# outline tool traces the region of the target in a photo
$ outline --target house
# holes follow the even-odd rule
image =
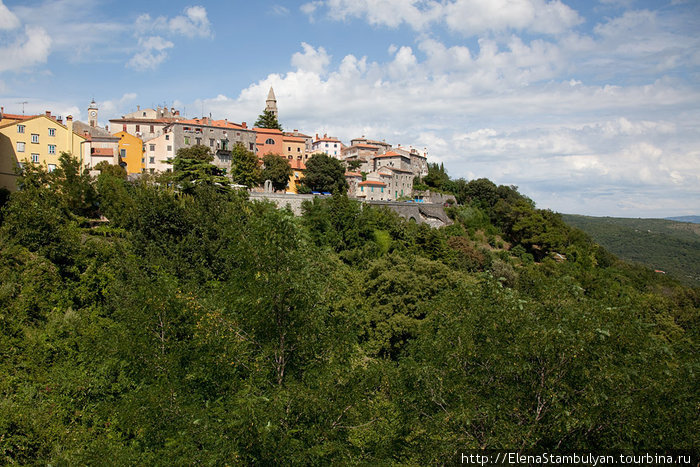
[[[0,117],[0,186],[15,191],[17,176],[14,171],[15,167],[26,163],[45,164],[48,170],[52,171],[58,166],[60,154],[64,152],[71,154],[78,158],[84,167],[84,162],[82,158],[86,137],[74,133],[72,116],[66,117],[66,123],[52,115],[48,110],[45,114],[19,118],[13,116],[8,118]]]
[[[357,172],[345,172],[345,178],[348,184],[348,196],[356,197],[359,190],[359,185],[362,181],[362,174]]]
[[[125,168],[128,174],[139,174],[143,172],[145,167],[144,152],[144,143],[140,138],[123,131],[113,135],[119,139],[118,147],[119,161],[119,165]]]
[[[256,137],[256,150],[254,151],[258,156],[258,158],[262,160],[263,156],[267,154],[276,154],[281,156],[284,155],[284,149],[283,140],[284,136],[282,131],[276,129],[260,128],[255,127],[254,130]]]
[[[169,109],[160,106],[155,109],[141,109],[137,105],[137,111],[131,113],[123,116],[117,119],[109,119],[112,133],[125,132],[138,137],[145,141],[152,139],[161,135],[167,125],[182,118],[179,111],[173,108]]]
[[[360,192],[356,192],[356,197],[362,199],[370,201],[373,200],[386,200],[386,195],[388,194],[386,191],[387,186],[384,182],[377,180],[367,180],[358,183],[359,191]]]
[[[340,159],[341,157],[342,150],[344,146],[340,140],[334,137],[330,137],[325,133],[321,139],[317,133],[315,139],[312,143],[312,153],[324,153],[335,158]]]

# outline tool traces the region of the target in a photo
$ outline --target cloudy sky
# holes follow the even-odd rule
[[[328,133],[346,142],[360,135],[428,150],[429,161],[444,163],[451,177],[488,178],[499,184],[516,185],[540,207],[568,213],[630,217],[662,217],[700,213],[700,2],[694,0],[381,0],[246,1],[0,0],[0,102],[8,113],[32,113],[48,110],[86,120],[86,109],[92,97],[99,103],[101,124],[140,107],[174,106],[190,117],[206,115],[251,123],[262,110],[269,86],[275,87],[282,126],[309,134]]]

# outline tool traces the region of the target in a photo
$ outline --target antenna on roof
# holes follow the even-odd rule
[[[17,102],[17,104],[21,104],[22,106],[22,114],[25,115],[25,104],[29,103],[27,102],[29,101],[23,101],[21,102]]]

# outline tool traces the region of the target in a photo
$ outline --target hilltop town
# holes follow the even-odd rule
[[[282,131],[279,125],[250,126],[245,122],[237,123],[209,117],[187,118],[174,108],[161,107],[140,109],[109,121],[109,125],[101,128],[98,123],[99,107],[93,98],[87,109],[88,121],[83,123],[68,116],[64,119],[48,111],[39,115],[22,115],[6,113],[0,108],[0,187],[16,190],[16,167],[29,163],[45,165],[50,172],[56,168],[60,154],[66,152],[78,158],[83,169],[93,170],[102,162],[123,167],[131,179],[143,175],[173,172],[173,161],[179,150],[199,146],[208,147],[214,166],[231,179],[232,150],[237,144],[255,154],[261,167],[264,155],[273,154],[287,161],[292,170],[287,186],[281,192],[298,194],[309,159],[315,154],[325,154],[344,163],[349,196],[368,201],[393,201],[410,198],[413,194],[413,180],[428,174],[427,151],[367,138],[363,135],[352,139],[347,146],[339,139],[327,134],[311,136],[298,130]],[[262,116],[267,116],[277,123],[278,111],[274,90],[270,88]],[[263,189],[253,186],[252,191]]]

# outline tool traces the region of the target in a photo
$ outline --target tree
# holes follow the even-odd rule
[[[428,163],[428,174],[423,178],[422,182],[430,187],[438,189],[444,189],[446,185],[450,180],[445,169],[443,164],[438,165],[437,163]]]
[[[95,166],[95,170],[99,170],[101,174],[108,174],[111,176],[123,179],[127,179],[127,172],[122,166],[110,164],[106,161],[102,161]]]
[[[283,130],[274,113],[268,110],[264,110],[262,114],[260,114],[254,125],[255,127],[262,128]]]
[[[353,171],[357,171],[355,170],[359,169],[362,164],[362,160],[356,159],[345,163],[347,163],[348,170]]]
[[[231,167],[231,175],[233,182],[249,187],[257,186],[261,182],[262,176],[262,172],[258,162],[257,156],[252,152],[245,149],[242,144],[238,143],[232,149],[231,154],[232,158]]]
[[[191,147],[178,149],[176,156],[173,161],[174,174],[173,179],[185,193],[192,190],[195,182],[210,185],[215,185],[228,187],[229,180],[223,174],[222,170],[211,163],[214,159],[208,147],[203,145],[196,145]]]
[[[286,158],[270,153],[263,156],[263,161],[264,167],[262,173],[263,180],[270,180],[274,189],[277,190],[282,190],[286,188],[293,171]]]
[[[337,159],[322,153],[313,154],[306,164],[306,170],[303,183],[313,190],[325,192],[346,192],[349,187],[345,178],[345,168],[343,163]]]

